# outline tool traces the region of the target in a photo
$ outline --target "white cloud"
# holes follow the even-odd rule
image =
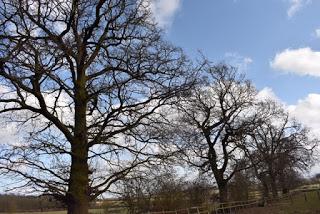
[[[316,38],[320,38],[320,28],[319,28],[315,30],[314,35]]]
[[[320,52],[312,50],[311,48],[307,47],[306,48],[294,49],[287,49],[282,52],[276,54],[276,55],[274,59],[270,64],[273,69],[289,72],[294,73],[301,75],[303,75],[320,76]]]
[[[316,136],[320,137],[320,94],[311,93],[306,97],[298,101],[297,104],[288,106],[288,109],[289,113],[299,121],[310,128],[313,134],[318,135]]]
[[[0,125],[0,140],[1,138],[0,144],[13,145],[18,144],[20,141],[21,140],[18,134],[18,132],[17,128],[14,124],[4,123],[2,121],[2,125]]]
[[[155,19],[155,20],[161,28],[167,28],[171,26],[173,19],[176,13],[180,7],[182,2],[182,0],[148,0],[150,4],[150,9]]]
[[[287,14],[289,18],[291,18],[307,4],[311,2],[311,0],[289,0],[290,5],[287,11]]]
[[[240,55],[236,52],[227,52],[224,57],[225,57],[226,62],[237,68],[240,72],[244,72],[247,71],[249,65],[253,63],[253,59],[249,57]]]
[[[308,94],[305,98],[298,100],[296,104],[291,105],[287,105],[284,101],[280,99],[270,87],[266,87],[264,88],[258,92],[257,98],[263,100],[269,99],[275,101],[279,103],[289,112],[290,116],[300,122],[305,126],[310,128],[312,133],[317,136],[320,137],[320,94],[312,93]]]
[[[281,103],[280,99],[278,98],[272,89],[273,88],[268,87],[266,87],[264,88],[258,92],[257,97],[258,100],[271,100]]]

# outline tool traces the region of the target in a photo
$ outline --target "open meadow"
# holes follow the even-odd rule
[[[248,209],[243,210],[238,213],[243,214],[257,214],[255,213],[264,214],[316,214],[320,213],[320,199],[316,191],[312,192],[310,192],[303,194],[304,193],[297,195],[298,196],[292,198],[292,200],[289,199],[281,200],[272,204],[270,204],[265,207],[259,207]]]
[[[49,211],[47,212],[16,212],[4,213],[0,213],[3,214],[67,214],[67,211]],[[89,210],[89,214],[104,214],[104,213],[103,209],[91,209],[93,210]]]

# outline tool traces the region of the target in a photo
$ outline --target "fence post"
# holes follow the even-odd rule
[[[200,214],[199,207],[197,207],[197,214]]]
[[[305,201],[307,201],[307,196],[305,192],[304,195]]]
[[[317,194],[319,201],[320,199],[320,193],[318,189]]]

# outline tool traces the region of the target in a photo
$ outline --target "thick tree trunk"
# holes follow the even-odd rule
[[[276,182],[274,177],[271,177],[270,181],[271,185],[272,194],[273,198],[277,198],[278,196],[278,194]]]
[[[289,193],[289,189],[287,187],[283,187],[282,190],[282,194],[285,195]]]
[[[76,84],[75,101],[75,118],[74,139],[71,143],[71,150],[72,154],[71,163],[71,168],[69,184],[69,189],[67,198],[68,214],[88,214],[89,204],[89,180],[88,151],[87,126],[86,115],[87,107],[87,103],[85,85],[85,81],[84,72],[79,72],[79,76]]]
[[[74,149],[74,152],[79,154],[76,156],[75,154],[72,158],[72,161],[70,178],[68,196],[68,214],[88,214],[89,204],[88,181],[89,181],[88,176],[87,152],[85,151],[81,151],[81,149],[77,148],[78,149]],[[82,157],[77,156],[81,155]]]
[[[227,183],[225,181],[221,182],[219,182],[217,181],[219,192],[219,201],[220,203],[224,203],[228,201],[228,192]]]
[[[264,198],[268,198],[269,196],[269,188],[267,182],[264,180],[262,180],[263,192],[263,196]]]
[[[272,194],[273,199],[274,198],[278,198],[278,193],[276,179],[276,174],[274,172],[274,168],[272,162],[270,161],[268,168],[268,173],[270,177],[269,178]]]
[[[284,173],[280,173],[279,179],[280,185],[281,183],[282,194],[284,195],[289,193],[289,189],[286,181]]]

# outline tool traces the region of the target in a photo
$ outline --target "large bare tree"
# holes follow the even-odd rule
[[[205,62],[202,68],[201,81],[189,94],[182,96],[178,106],[177,134],[181,148],[184,152],[186,160],[193,166],[197,167],[206,172],[212,172],[219,189],[219,197],[221,202],[228,201],[228,183],[236,172],[240,171],[248,167],[245,163],[244,156],[239,147],[238,143],[243,136],[251,126],[255,119],[250,110],[254,104],[256,91],[249,81],[248,81],[232,67],[223,64],[219,65],[213,65],[209,62]]]
[[[170,103],[172,97],[187,89],[191,83],[184,78],[189,64],[181,50],[164,41],[150,15],[148,1],[121,0],[0,0],[0,80],[1,84],[0,105],[2,118],[9,122],[14,122],[20,127],[19,134],[24,139],[22,143],[13,142],[2,146],[0,154],[0,169],[2,174],[19,180],[20,187],[53,195],[67,204],[69,214],[87,214],[89,202],[111,188],[112,184],[127,174],[134,168],[157,158],[163,158],[159,145],[155,145],[159,136],[153,136],[156,132],[146,130],[149,125],[155,123],[160,114],[159,108]]]

